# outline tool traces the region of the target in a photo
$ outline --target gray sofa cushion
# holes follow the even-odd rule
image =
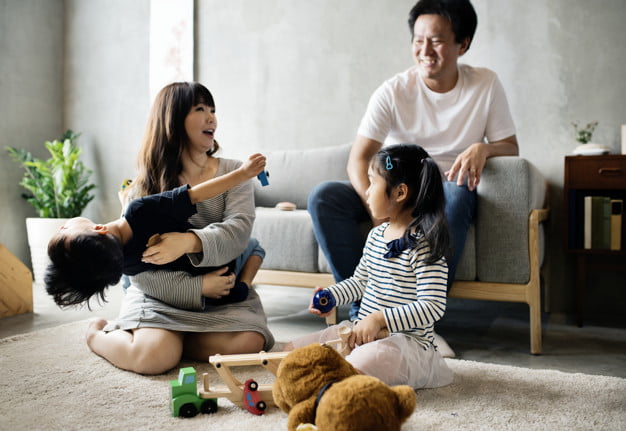
[[[295,203],[299,209],[306,209],[308,196],[311,189],[321,182],[329,180],[348,180],[346,166],[351,145],[337,146],[303,150],[290,150],[269,152],[265,153],[267,160],[267,166],[269,185],[262,188],[259,182],[255,180],[255,202],[257,207],[274,207],[278,202],[287,201]]]
[[[531,209],[542,208],[546,195],[546,183],[544,178],[534,166],[525,159],[517,157],[495,157],[488,160],[478,187],[478,195],[476,229],[476,271],[478,280],[488,282],[527,283],[530,276],[528,242],[528,219]]]

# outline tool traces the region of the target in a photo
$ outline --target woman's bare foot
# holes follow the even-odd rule
[[[105,327],[108,322],[107,320],[100,318],[94,318],[89,321],[87,330],[86,335],[86,341],[89,346],[91,346],[91,342],[94,337]]]

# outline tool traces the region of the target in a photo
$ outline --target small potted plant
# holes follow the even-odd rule
[[[48,160],[35,159],[29,152],[11,147],[7,147],[7,151],[15,161],[21,164],[25,172],[19,184],[25,188],[29,193],[23,193],[22,197],[34,207],[40,217],[26,219],[28,240],[31,251],[32,265],[36,283],[43,281],[42,276],[49,261],[47,255],[47,244],[50,238],[63,224],[67,219],[79,216],[87,205],[94,197],[91,192],[96,186],[88,181],[92,171],[86,168],[80,160],[81,149],[75,145],[79,135],[68,129],[60,140],[48,141],[44,143],[51,156]]]
[[[571,122],[575,132],[575,139],[580,145],[574,150],[574,154],[581,155],[601,155],[609,152],[609,149],[602,145],[590,142],[594,132],[598,124],[598,121],[593,121],[587,124],[583,127],[579,127],[579,121]]]

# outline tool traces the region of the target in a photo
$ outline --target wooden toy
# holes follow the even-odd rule
[[[259,365],[264,367],[275,375],[282,359],[287,356],[289,352],[274,352],[268,353],[263,351],[255,354],[225,355],[216,355],[209,357],[209,363],[213,365],[218,374],[227,387],[210,388],[208,372],[203,374],[203,388],[199,390],[199,397],[204,399],[217,398],[226,398],[239,407],[246,408],[245,403],[245,384],[238,380],[232,372],[231,367],[247,366],[252,365]],[[257,385],[255,391],[258,396],[256,403],[263,401],[267,407],[275,405],[272,395],[272,384],[257,384],[253,382]]]
[[[170,407],[172,416],[193,417],[197,415],[198,411],[209,414],[217,411],[217,401],[215,398],[207,399],[200,398],[197,388],[196,377],[196,370],[192,367],[180,368],[178,379],[170,381],[170,390],[171,398]]]

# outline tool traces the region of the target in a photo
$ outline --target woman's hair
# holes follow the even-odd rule
[[[414,245],[411,233],[415,231],[421,231],[432,251],[426,263],[433,263],[448,254],[449,236],[445,215],[445,198],[441,174],[437,164],[422,147],[410,144],[400,144],[383,147],[372,159],[372,168],[383,177],[386,183],[386,195],[390,196],[392,189],[401,184],[406,184],[409,193],[402,209],[410,209],[413,219],[404,234],[404,240],[408,243]]]
[[[46,270],[44,278],[47,293],[52,296],[56,304],[62,307],[77,305],[86,302],[89,308],[89,299],[95,295],[99,295],[99,299],[106,302],[104,292],[107,287],[118,283],[122,275],[124,260],[122,245],[113,235],[86,234],[77,236],[68,241],[64,236],[60,235],[53,237],[48,246],[48,254],[51,261]]]
[[[414,36],[414,25],[419,16],[429,14],[438,15],[448,19],[451,23],[452,29],[455,35],[455,42],[460,43],[469,38],[467,49],[469,49],[477,26],[477,15],[470,1],[468,0],[420,0],[414,5],[409,14],[408,25],[409,25],[412,39]]]
[[[181,159],[183,151],[189,141],[185,128],[185,119],[193,106],[202,103],[210,107],[215,107],[213,96],[208,89],[199,83],[191,82],[178,82],[167,85],[157,95],[152,107],[138,158],[138,175],[131,185],[133,197],[145,196],[173,189],[180,185],[178,177],[182,171],[182,164]],[[219,145],[215,142],[213,148],[206,153],[210,156],[219,150]]]

